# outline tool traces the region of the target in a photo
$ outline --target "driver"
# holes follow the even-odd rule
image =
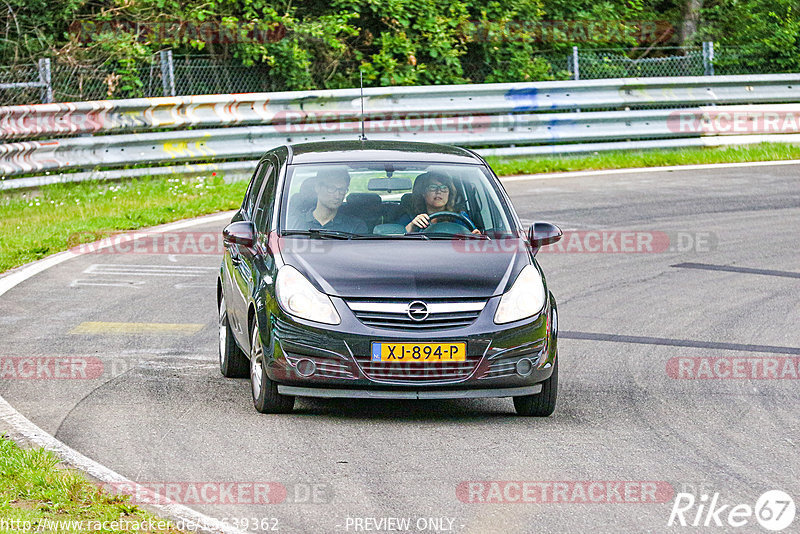
[[[432,220],[429,215],[435,213],[445,211],[454,211],[456,192],[455,187],[451,179],[445,175],[433,172],[427,172],[418,176],[414,183],[412,191],[412,209],[416,216],[406,215],[397,222],[404,225],[407,233],[426,228],[433,223],[438,222],[438,218]],[[471,232],[476,235],[481,233],[477,228]]]

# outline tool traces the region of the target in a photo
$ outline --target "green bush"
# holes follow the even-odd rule
[[[29,63],[48,55],[70,65],[99,66],[114,73],[102,81],[113,98],[143,95],[142,68],[151,63],[159,50],[171,48],[175,56],[204,54],[230,64],[263,66],[273,90],[355,87],[362,71],[367,85],[417,85],[547,80],[567,77],[565,60],[574,44],[583,50],[625,47],[635,59],[659,54],[652,46],[697,44],[702,40],[718,41],[717,73],[787,71],[800,71],[800,8],[795,0],[705,0],[699,15],[699,32],[682,43],[680,30],[688,0],[629,0],[622,2],[587,0],[313,0],[294,3],[290,0],[87,0],[5,0],[0,7],[6,15],[4,39],[0,39],[0,66]],[[537,32],[540,22],[575,21],[634,27],[637,21],[667,23],[675,28],[673,35],[662,35],[660,42],[640,42],[629,33],[567,34],[556,29],[543,37]],[[611,63],[598,66],[604,76],[627,75]],[[74,31],[85,26],[93,28],[90,36]]]

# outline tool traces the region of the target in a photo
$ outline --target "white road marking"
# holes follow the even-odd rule
[[[177,289],[203,288],[204,289],[215,289],[217,284],[212,283],[202,284],[204,283],[176,283],[173,287]]]
[[[161,361],[140,361],[137,367],[141,369],[158,369],[181,370],[186,370],[208,368],[217,368],[219,364],[215,363],[204,362],[192,363],[184,363],[180,364]]]
[[[111,280],[90,280],[76,279],[71,282],[70,287],[85,286],[101,286],[124,287],[131,287],[139,290],[145,281],[127,281],[121,280],[117,281]]]
[[[218,267],[211,267],[172,265],[145,265],[123,264],[92,264],[82,272],[85,274],[100,275],[131,276],[164,276],[197,277],[206,276],[209,272],[216,271]]]
[[[194,274],[186,273],[182,274],[178,273],[162,272],[145,272],[129,270],[127,271],[121,270],[119,271],[105,271],[97,274],[109,275],[130,276],[171,276],[194,277],[201,277],[201,274]],[[91,272],[86,274],[92,274]]]
[[[599,176],[621,174],[629,174],[682,171],[736,168],[788,165],[800,165],[800,160],[786,160],[780,161],[745,162],[737,163],[701,164],[656,167],[613,169],[586,171],[580,171],[540,174],[500,177],[501,182],[532,181],[565,178]]]
[[[187,271],[201,271],[216,270],[216,267],[202,266],[173,265],[133,264],[92,264],[85,272],[100,270],[107,268],[127,268],[139,270],[162,270],[176,272]]]

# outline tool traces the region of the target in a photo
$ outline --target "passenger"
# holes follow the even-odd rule
[[[454,206],[456,195],[455,187],[452,180],[447,176],[433,172],[427,172],[418,176],[414,183],[412,191],[412,211],[418,215],[407,214],[397,222],[404,225],[407,233],[426,228],[434,222],[438,222],[438,218],[431,220],[429,215],[437,212],[448,211],[454,211]],[[481,233],[477,228],[471,232],[476,235]],[[465,212],[460,213],[468,218]]]
[[[339,231],[360,234],[367,234],[367,225],[363,220],[344,214],[339,211],[349,187],[350,179],[349,173],[343,169],[337,169],[322,176],[314,188],[317,199],[315,207],[293,217],[288,226],[289,229],[321,229]]]

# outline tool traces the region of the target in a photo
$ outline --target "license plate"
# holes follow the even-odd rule
[[[450,361],[466,361],[466,343],[400,343],[372,342],[372,361],[397,362],[427,362]]]

